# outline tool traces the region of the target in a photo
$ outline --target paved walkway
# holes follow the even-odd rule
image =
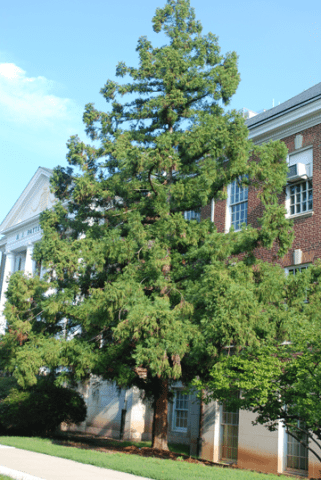
[[[0,445],[0,474],[7,475],[17,480],[149,480],[145,478],[129,474],[80,463],[70,460],[33,452],[3,445]]]

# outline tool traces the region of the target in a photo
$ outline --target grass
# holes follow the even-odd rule
[[[0,480],[12,480],[12,477],[10,477],[3,475],[0,474]]]
[[[156,480],[176,480],[180,479],[189,480],[276,480],[280,477],[270,474],[263,474],[242,470],[235,470],[227,468],[213,467],[205,466],[201,464],[192,464],[180,461],[166,460],[135,455],[130,455],[122,453],[106,453],[90,450],[78,449],[74,447],[68,447],[54,444],[54,440],[37,438],[21,437],[8,437],[0,436],[0,444],[8,445],[27,450],[73,460],[78,462],[128,473]]]

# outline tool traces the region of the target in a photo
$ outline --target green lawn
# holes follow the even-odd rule
[[[0,474],[0,480],[12,480],[12,477],[5,476]]]
[[[48,439],[21,437],[8,437],[0,436],[0,444],[8,445],[32,451],[69,459],[79,462],[129,473],[157,480],[176,480],[180,479],[189,480],[276,480],[280,478],[275,475],[268,475],[242,470],[234,470],[229,468],[211,467],[202,465],[185,463],[186,462],[143,457],[121,453],[106,453],[89,450],[84,450],[66,446],[56,445],[53,440]]]

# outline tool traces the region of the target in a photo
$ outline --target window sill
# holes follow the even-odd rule
[[[299,476],[305,478],[309,477],[308,476],[308,471],[299,470],[295,469],[287,468],[283,473],[282,471],[282,475],[290,476],[293,477],[293,475]]]
[[[292,215],[287,215],[287,217],[285,218],[292,219],[307,218],[312,216],[314,215],[314,211],[311,211],[302,213],[298,214]]]
[[[237,459],[222,459],[217,462],[221,465],[236,466],[237,464]]]

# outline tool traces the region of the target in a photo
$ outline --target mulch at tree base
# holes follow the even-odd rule
[[[94,435],[81,433],[77,434],[72,434],[63,432],[52,437],[55,444],[98,451],[112,453],[118,452],[138,455],[146,457],[154,457],[164,459],[169,459],[177,461],[184,461],[189,463],[202,464],[210,466],[230,467],[230,465],[220,464],[216,464],[207,460],[193,458],[183,454],[169,451],[165,451],[148,447],[127,446],[125,447],[120,444],[119,446],[114,444],[117,440],[106,438],[98,437]],[[112,440],[113,445],[109,445]]]

